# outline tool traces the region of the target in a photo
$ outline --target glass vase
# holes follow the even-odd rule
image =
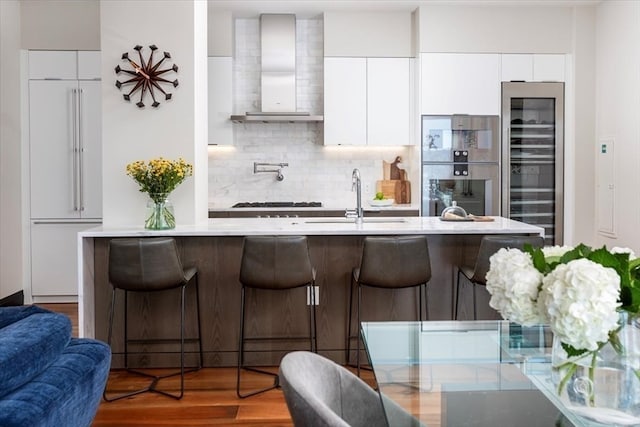
[[[175,219],[173,206],[167,197],[168,195],[155,195],[150,195],[150,199],[147,204],[147,213],[145,223],[145,228],[151,230],[163,230],[175,228]]]
[[[638,318],[624,312],[620,313],[619,329],[610,334],[610,339],[597,350],[584,353],[578,356],[568,356],[559,339],[554,336],[552,352],[552,378],[559,396],[564,405],[575,414],[586,419],[611,426],[640,425],[640,331]]]

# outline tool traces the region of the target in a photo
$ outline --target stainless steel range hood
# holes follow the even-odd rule
[[[262,14],[260,18],[261,56],[261,112],[248,112],[243,115],[231,115],[230,119],[235,123],[258,122],[323,122],[323,116],[296,111],[296,25],[295,14]]]

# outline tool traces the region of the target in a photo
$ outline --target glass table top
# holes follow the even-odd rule
[[[552,334],[544,325],[526,328],[504,321],[447,321],[395,322],[363,322],[361,328],[364,343],[380,392],[430,427],[448,426],[452,427],[467,426],[488,427],[519,426],[592,426],[566,409],[555,396],[554,387],[550,379],[550,369]]]

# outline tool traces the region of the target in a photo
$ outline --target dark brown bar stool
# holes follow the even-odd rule
[[[244,242],[239,280],[242,286],[241,291],[241,309],[239,343],[237,371],[237,385],[236,389],[238,397],[243,398],[279,387],[279,378],[277,374],[245,365],[244,361],[245,341],[290,340],[309,340],[310,350],[317,353],[316,314],[316,308],[314,288],[315,282],[315,271],[312,267],[309,255],[307,240],[306,236],[253,236],[244,238]],[[289,290],[305,286],[310,299],[309,310],[309,335],[304,337],[297,336],[275,337],[245,337],[245,327],[246,291],[250,289],[257,291],[280,291]],[[272,386],[246,393],[241,393],[240,382],[242,369],[272,376],[275,378]],[[268,313],[276,320],[279,313]],[[301,304],[307,304],[305,299]]]
[[[124,290],[124,359],[125,369],[129,372],[152,379],[150,385],[142,389],[113,397],[107,397],[106,385],[103,395],[104,399],[109,402],[149,391],[159,393],[180,400],[184,393],[184,373],[196,371],[203,366],[203,354],[199,305],[199,293],[196,268],[183,268],[175,240],[166,236],[156,238],[137,238],[111,239],[109,247],[109,280],[113,288],[109,318],[108,343],[111,344],[116,295],[118,289]],[[129,341],[127,323],[127,296],[129,292],[155,292],[172,290],[180,287],[180,371],[161,376],[152,375],[128,367],[128,345]],[[196,310],[198,334],[199,355],[198,366],[185,371],[184,333],[185,313],[185,287],[192,282],[195,286]],[[159,380],[180,374],[180,394],[170,393],[156,388]]]
[[[454,320],[458,319],[460,284],[461,275],[471,282],[473,290],[473,319],[477,320],[476,285],[486,286],[486,275],[490,267],[489,258],[501,248],[515,248],[523,250],[525,244],[529,244],[533,247],[542,247],[544,244],[544,239],[539,236],[494,235],[492,236],[485,236],[482,238],[477,258],[473,266],[466,265],[458,266],[456,286],[456,291],[454,297]]]
[[[358,376],[360,375],[360,339],[361,311],[362,287],[394,289],[413,287],[419,287],[419,320],[423,321],[423,302],[426,319],[428,319],[427,294],[427,284],[431,278],[431,270],[427,236],[392,236],[390,237],[365,237],[363,245],[362,257],[360,267],[353,269],[349,302],[349,317],[348,321],[346,361],[348,365],[350,361],[351,340],[356,338],[357,342],[356,364]],[[354,289],[357,289],[357,320],[356,333],[352,332],[353,304],[353,297]]]

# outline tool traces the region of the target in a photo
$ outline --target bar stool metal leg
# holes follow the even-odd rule
[[[279,387],[279,378],[278,374],[253,367],[248,367],[244,366],[244,350],[245,338],[244,334],[245,314],[246,292],[244,287],[241,288],[241,308],[240,331],[240,338],[238,356],[237,376],[236,387],[236,393],[239,398],[246,398]],[[244,370],[242,369],[275,377],[272,385],[267,387],[263,388],[247,393],[242,393],[240,387],[241,370]]]
[[[124,290],[124,313],[124,363],[126,371],[152,380],[147,387],[131,392],[118,395],[114,397],[108,397],[106,387],[102,394],[105,401],[110,402],[146,392],[155,392],[178,400],[182,398],[184,394],[184,380],[185,374],[199,370],[202,366],[203,357],[199,307],[198,287],[196,285],[196,300],[198,304],[196,308],[198,323],[199,363],[197,367],[185,369],[185,302],[186,284],[180,287],[181,298],[180,305],[180,371],[164,375],[154,375],[135,369],[128,367],[128,317],[127,313],[128,305],[128,292]],[[168,392],[157,388],[157,385],[160,380],[172,377],[180,374],[180,390],[177,394]],[[109,318],[108,344],[111,345],[112,338],[114,311],[115,312],[116,289],[113,289],[111,306]]]

